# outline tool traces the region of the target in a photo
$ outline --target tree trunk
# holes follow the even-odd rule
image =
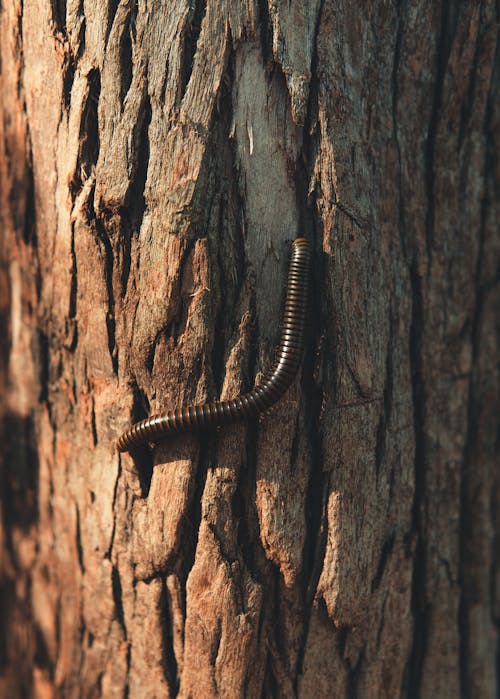
[[[7,697],[234,697],[497,698],[500,608],[498,434],[499,388],[500,114],[497,8],[494,3],[406,2],[190,2],[5,0],[1,7],[0,215],[2,229],[0,283],[2,427],[0,695]],[[113,445],[123,429],[152,412],[239,394],[270,367],[279,338],[289,243],[300,232],[315,246],[307,351],[299,378],[283,399],[261,421],[169,439],[138,457],[120,456]]]

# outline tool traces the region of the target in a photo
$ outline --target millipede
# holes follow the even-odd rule
[[[216,401],[182,408],[151,416],[135,424],[121,435],[117,443],[117,450],[124,453],[144,443],[153,443],[171,435],[197,430],[223,426],[247,419],[253,419],[266,411],[281,398],[293,381],[300,365],[304,349],[308,292],[311,261],[310,243],[304,238],[297,238],[293,242],[289,269],[281,340],[273,367],[260,383],[251,390],[232,399]]]

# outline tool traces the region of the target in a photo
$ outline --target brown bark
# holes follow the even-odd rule
[[[498,7],[494,3],[404,2],[134,2],[6,0],[0,10],[0,211],[2,232],[0,286],[2,425],[0,695],[8,697],[323,697],[492,698],[497,697],[500,602],[498,563],[499,265],[499,117]],[[112,446],[123,429],[149,412],[239,393],[271,365],[279,329],[289,243],[298,231],[314,242],[315,260],[308,348],[300,377],[283,400],[259,423],[169,440],[135,461]]]

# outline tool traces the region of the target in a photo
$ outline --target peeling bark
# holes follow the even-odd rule
[[[493,3],[202,2],[146,3],[142,1],[44,3],[9,0],[0,7],[0,287],[2,451],[0,541],[0,695],[12,697],[323,697],[492,698],[497,697],[500,609],[498,435],[499,394],[499,113],[498,7]],[[130,423],[165,408],[233,396],[249,388],[271,364],[278,335],[290,240],[299,232],[313,241],[315,255],[308,347],[301,375],[282,401],[258,424],[239,425],[214,433],[177,437],[133,458],[115,452],[114,441]]]

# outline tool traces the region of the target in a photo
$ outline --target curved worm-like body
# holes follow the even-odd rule
[[[124,452],[141,444],[157,441],[172,434],[230,424],[240,420],[254,418],[268,409],[282,396],[291,384],[296,374],[303,355],[309,278],[311,262],[310,245],[305,238],[297,238],[292,245],[292,252],[288,277],[282,336],[277,359],[270,373],[251,391],[232,399],[192,406],[152,416],[135,424],[128,430],[122,434],[117,443],[118,451]]]

